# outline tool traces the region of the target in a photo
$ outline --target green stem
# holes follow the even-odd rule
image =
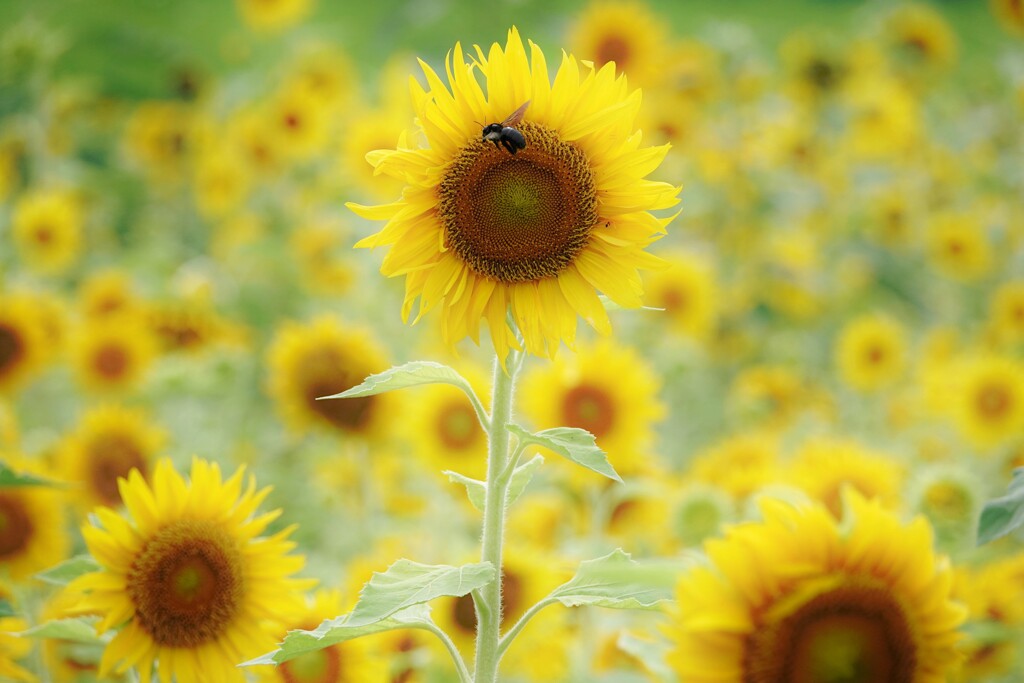
[[[431,623],[422,627],[422,628],[436,635],[441,641],[451,656],[455,664],[460,683],[472,683],[472,679],[459,651],[449,636],[440,628],[435,624]]]
[[[534,616],[547,606],[559,602],[554,598],[548,597],[533,605],[519,620],[500,640],[498,653],[500,658],[507,649],[513,640]]]
[[[501,476],[508,464],[510,435],[505,426],[511,422],[515,375],[521,365],[518,353],[513,351],[506,360],[508,372],[499,362],[495,362],[490,424],[488,432],[488,459],[485,504],[483,514],[482,561],[489,561],[497,570],[497,578],[474,594],[477,618],[477,633],[474,683],[495,683],[497,679],[501,617],[501,577],[503,530],[508,479]]]

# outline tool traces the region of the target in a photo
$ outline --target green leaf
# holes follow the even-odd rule
[[[660,603],[671,599],[674,586],[678,577],[678,568],[661,562],[637,562],[619,548],[608,555],[581,563],[576,574],[570,581],[555,589],[549,596],[566,606],[591,605],[619,609],[657,609]]]
[[[981,513],[978,526],[978,545],[988,543],[1013,531],[1024,526],[1024,468],[1016,468],[1014,472],[1014,477],[1009,487],[1007,495],[990,501],[985,504]]]
[[[670,682],[679,680],[667,663],[666,658],[669,648],[669,644],[663,641],[647,640],[625,631],[619,635],[616,643],[619,649],[640,661],[644,667],[660,681]]]
[[[5,617],[9,617],[17,615],[11,604],[8,600],[4,599],[0,599],[0,618]]]
[[[242,664],[241,666],[276,665],[295,658],[303,654],[359,637],[391,630],[410,628],[421,628],[432,623],[429,616],[430,610],[428,605],[418,604],[395,613],[385,619],[363,626],[352,626],[348,624],[349,615],[323,621],[316,629],[310,631],[300,630],[289,631],[277,650]]]
[[[329,399],[350,398],[368,396],[408,387],[427,384],[446,383],[459,387],[468,393],[473,393],[469,383],[451,367],[431,361],[413,361],[368,377],[360,384],[335,395],[321,397],[317,400]]]
[[[586,468],[618,482],[622,480],[609,463],[605,454],[596,444],[594,435],[583,429],[563,427],[544,430],[533,434],[515,424],[508,424],[507,429],[522,441],[542,446]]]
[[[66,585],[79,576],[100,569],[99,564],[89,555],[77,555],[57,565],[35,575],[35,577],[45,582],[57,585]]]
[[[59,486],[58,482],[28,474],[15,472],[4,462],[0,460],[0,488],[10,487],[31,486]]]
[[[355,627],[366,626],[384,619],[399,611],[416,604],[421,604],[442,596],[461,597],[495,580],[496,572],[490,561],[456,567],[445,565],[426,565],[401,558],[382,573],[375,573],[361,591],[359,600],[346,622],[346,626]]]
[[[49,621],[16,634],[21,637],[55,639],[87,643],[99,643],[105,640],[96,633],[94,625],[97,620],[96,618],[68,618]]]
[[[480,481],[450,470],[446,470],[441,473],[447,476],[450,482],[464,485],[469,499],[475,509],[482,512],[485,506],[486,488],[485,482]]]
[[[544,457],[538,454],[534,456],[531,460],[516,467],[511,476],[508,489],[506,501],[506,506],[511,506],[520,496],[531,481],[535,471],[544,463]]]

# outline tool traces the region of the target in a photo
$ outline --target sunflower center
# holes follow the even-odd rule
[[[219,526],[204,521],[182,520],[166,526],[147,542],[131,566],[126,580],[127,592],[136,610],[136,621],[161,646],[192,648],[220,637],[238,613],[244,589],[241,558],[236,542]]]
[[[503,626],[511,613],[516,613],[520,606],[523,590],[522,581],[515,575],[503,572],[501,579],[502,592],[501,597],[501,622]],[[474,604],[471,594],[467,594],[456,599],[452,609],[452,614],[455,624],[469,634],[476,634],[477,621]]]
[[[615,424],[616,413],[614,403],[606,390],[591,385],[581,384],[570,389],[566,394],[563,400],[563,416],[568,426],[584,429],[599,438],[609,432]]]
[[[610,62],[614,62],[619,73],[627,72],[632,50],[629,41],[618,35],[606,35],[598,44],[595,51],[596,55],[596,62],[600,67]]]
[[[446,404],[438,414],[436,424],[437,432],[443,445],[447,448],[453,450],[464,450],[473,444],[478,434],[476,417],[472,409],[461,402]]]
[[[319,397],[330,396],[344,391],[359,383],[370,372],[360,373],[353,372],[350,361],[341,353],[333,349],[320,349],[309,354],[302,360],[297,370],[302,379],[303,396],[306,406],[332,426],[343,431],[359,432],[365,428],[371,418],[374,401],[373,396],[344,399],[316,400]]]
[[[21,337],[13,327],[0,323],[0,375],[15,365],[24,352],[24,345]]]
[[[140,446],[126,434],[109,434],[104,438],[100,439],[89,447],[89,484],[95,494],[108,506],[115,506],[121,503],[117,480],[122,477],[126,478],[132,469],[137,469],[145,477],[147,470]]]
[[[335,683],[342,680],[341,673],[341,659],[338,645],[310,652],[301,655],[280,665],[279,670],[285,683]]]
[[[107,378],[119,378],[124,374],[129,364],[129,358],[124,348],[116,345],[107,345],[99,349],[94,358],[95,369],[102,375]]]
[[[997,419],[1005,415],[1009,410],[1012,404],[1012,397],[1006,387],[998,384],[991,384],[984,387],[977,395],[977,408],[983,416],[993,419]]]
[[[901,683],[915,679],[917,666],[916,646],[903,609],[892,597],[888,589],[872,580],[855,580],[848,584],[827,588],[775,621],[770,619],[750,637],[744,677],[745,683]]]
[[[928,512],[934,517],[938,517],[942,520],[949,520],[956,521],[966,519],[971,511],[971,498],[969,494],[957,481],[938,481],[928,488],[925,493],[925,501],[928,507]]]
[[[670,313],[680,313],[685,311],[689,306],[690,298],[690,294],[686,289],[678,287],[672,287],[663,291],[660,303],[665,310]]]
[[[883,346],[876,344],[871,344],[865,351],[865,358],[868,364],[873,365],[879,365],[886,359],[886,352]]]
[[[15,555],[27,545],[34,532],[32,520],[22,500],[16,497],[0,494],[0,559]]]
[[[571,263],[586,244],[592,229],[598,222],[595,181],[586,156],[580,149],[559,139],[552,130],[524,121],[516,127],[526,138],[526,148],[513,155],[481,139],[474,139],[456,155],[439,186],[438,215],[444,228],[446,245],[476,273],[504,283],[526,282],[555,276]]]

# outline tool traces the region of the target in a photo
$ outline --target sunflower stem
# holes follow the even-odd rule
[[[502,476],[508,464],[510,435],[506,427],[512,419],[513,396],[515,376],[521,365],[519,354],[513,350],[507,360],[507,371],[497,359],[495,363],[490,425],[488,431],[488,461],[482,537],[482,560],[491,562],[497,570],[497,578],[474,594],[477,618],[477,633],[474,683],[495,683],[500,658],[499,645],[500,640],[502,584],[501,579],[503,530],[508,479]]]

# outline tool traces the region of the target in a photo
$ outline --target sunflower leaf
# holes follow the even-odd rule
[[[57,482],[25,473],[19,473],[10,468],[5,462],[0,461],[0,488],[27,486],[60,486]]]
[[[529,443],[544,447],[584,467],[620,483],[623,481],[608,461],[605,453],[596,444],[594,435],[583,429],[564,427],[554,428],[532,433],[515,424],[510,424],[505,427],[524,443]]]
[[[544,457],[538,454],[525,463],[519,465],[514,469],[510,479],[506,501],[506,506],[511,506],[521,495],[532,479],[534,473],[544,461]]]
[[[90,618],[83,617],[51,620],[15,634],[20,637],[54,639],[86,643],[99,643],[104,642],[104,638],[96,634],[95,624],[98,618]]]
[[[65,585],[82,575],[99,569],[99,564],[89,555],[77,555],[35,575],[36,578],[48,583],[58,585]]]
[[[13,607],[9,601],[5,599],[0,599],[0,618],[4,617],[8,617],[15,616],[16,612],[14,611]]]
[[[366,378],[362,383],[337,394],[321,397],[317,400],[362,397],[418,385],[444,383],[456,386],[471,394],[472,390],[468,382],[451,367],[431,361],[412,361]]]
[[[348,623],[351,615],[345,615],[332,619],[325,620],[314,630],[297,630],[289,631],[278,649],[242,664],[241,666],[275,665],[288,661],[306,653],[322,649],[341,642],[390,630],[413,628],[423,628],[432,624],[429,605],[417,604],[395,613],[389,617],[368,625],[353,626]]]
[[[678,567],[661,563],[635,561],[619,548],[608,555],[581,563],[576,574],[571,580],[552,591],[549,597],[569,607],[589,605],[618,609],[658,609],[661,603],[670,600],[679,572]]]
[[[1008,489],[1007,495],[990,501],[985,504],[981,513],[978,526],[977,539],[978,546],[990,542],[1024,526],[1024,467],[1014,469],[1014,477]]]
[[[486,483],[447,469],[441,473],[447,476],[450,482],[464,485],[469,499],[475,509],[482,512],[485,504],[486,490]]]
[[[374,573],[369,582],[364,585],[357,603],[345,625],[352,627],[366,626],[387,618],[399,611],[416,604],[424,603],[442,596],[461,597],[495,580],[496,570],[490,562],[475,563],[456,567],[445,565],[426,565],[400,558],[383,573]]]

